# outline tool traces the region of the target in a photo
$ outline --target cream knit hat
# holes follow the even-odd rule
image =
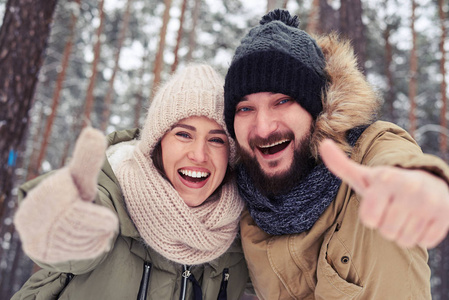
[[[157,92],[150,106],[141,135],[141,140],[138,146],[142,153],[149,158],[156,145],[167,131],[176,123],[185,118],[193,116],[205,116],[217,122],[226,131],[230,144],[230,155],[229,162],[233,164],[235,156],[235,143],[227,131],[223,116],[224,106],[224,94],[223,90],[224,80],[212,67],[202,64],[192,64],[173,75],[168,82],[161,87]]]

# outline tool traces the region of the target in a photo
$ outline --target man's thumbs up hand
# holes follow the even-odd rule
[[[14,218],[14,223],[21,238],[24,251],[30,257],[44,263],[53,263],[71,260],[76,260],[93,258],[110,249],[112,241],[118,230],[118,218],[110,209],[92,203],[97,193],[97,182],[99,173],[103,164],[106,147],[105,137],[100,131],[90,128],[85,128],[81,133],[76,143],[73,157],[68,166],[56,171],[40,182],[38,186],[30,191],[20,206]]]
[[[330,140],[324,140],[320,146],[320,155],[329,170],[349,185],[362,199],[359,211],[360,220],[368,227],[378,229],[381,235],[388,239],[396,241],[400,246],[407,247],[418,245],[425,247],[436,247],[445,237],[449,228],[449,189],[447,183],[440,178],[421,170],[411,170],[388,166],[367,167],[350,160],[337,145]]]

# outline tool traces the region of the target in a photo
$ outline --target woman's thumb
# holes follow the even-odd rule
[[[84,129],[83,129],[76,143],[72,158],[69,164],[70,172],[79,191],[81,198],[86,201],[91,201],[94,199],[97,192],[97,187],[98,175],[104,162],[106,148],[107,144],[105,136],[98,130],[89,127]]]

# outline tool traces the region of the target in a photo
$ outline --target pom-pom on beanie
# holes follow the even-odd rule
[[[259,25],[251,29],[249,33],[244,37],[236,51],[225,79],[224,91],[225,95],[225,121],[231,136],[235,138],[234,125],[234,118],[236,105],[245,96],[253,93],[264,92],[282,93],[293,98],[316,119],[322,109],[322,95],[326,84],[325,59],[321,50],[312,37],[298,28],[300,22],[297,16],[292,17],[288,11],[277,9],[263,16]]]
[[[155,96],[150,105],[144,126],[141,132],[141,140],[138,145],[142,153],[149,159],[155,147],[164,135],[174,125],[183,119],[194,116],[205,116],[217,122],[226,132],[226,127],[223,114],[224,105],[223,92],[223,78],[211,66],[204,64],[191,64],[175,73],[167,82],[158,89]],[[235,155],[234,141],[229,137],[230,147],[230,152],[229,163],[233,162]]]

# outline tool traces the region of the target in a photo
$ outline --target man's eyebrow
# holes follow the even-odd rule
[[[249,95],[247,95],[243,96],[240,100],[241,101],[248,101],[248,100],[247,96]],[[272,95],[277,93],[271,92],[267,92]]]

